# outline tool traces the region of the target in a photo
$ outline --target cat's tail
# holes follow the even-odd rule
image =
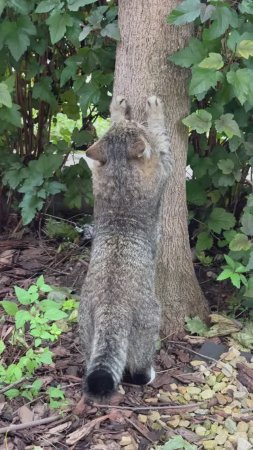
[[[95,335],[94,339],[92,352],[89,364],[87,369],[86,386],[86,391],[89,396],[94,397],[104,397],[112,395],[115,391],[122,378],[123,373],[126,365],[128,345],[128,332],[116,317],[107,327],[105,323],[101,323],[99,327],[96,323]]]

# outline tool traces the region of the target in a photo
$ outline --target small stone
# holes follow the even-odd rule
[[[143,424],[147,423],[147,418],[149,418],[145,415],[139,414],[138,417],[139,422],[143,423]]]
[[[224,409],[224,412],[227,414],[231,415],[232,413],[232,408],[230,406],[226,406]]]
[[[197,435],[202,437],[206,435],[207,430],[202,426],[197,426],[195,430],[195,432]]]
[[[227,363],[223,365],[221,371],[222,369],[223,374],[227,377],[229,378],[233,377],[233,369],[231,365]]]
[[[158,403],[158,399],[156,398],[146,398],[145,401],[146,403],[153,404],[157,404]]]
[[[158,411],[153,411],[148,417],[148,418],[150,422],[154,422],[160,419],[160,415]]]
[[[122,437],[120,442],[120,446],[124,447],[131,444],[132,442],[132,437],[129,435],[125,435],[123,436]]]
[[[224,423],[225,427],[228,431],[230,434],[234,434],[237,430],[237,426],[235,421],[230,418],[227,418]]]
[[[214,392],[220,392],[226,387],[226,383],[224,382],[218,382],[214,384],[213,389]]]
[[[237,450],[247,450],[252,449],[252,445],[251,444],[247,439],[241,438],[239,436],[237,444]]]
[[[169,385],[171,386],[170,387],[172,391],[176,391],[178,388],[177,384],[173,383]]]
[[[237,431],[240,432],[246,432],[246,434],[249,428],[249,424],[245,422],[242,421],[238,423],[237,426]]]
[[[203,361],[197,360],[192,360],[194,361],[190,361],[192,362],[190,363],[193,367],[197,367],[203,365]]]
[[[240,400],[248,397],[248,392],[242,391],[235,391],[233,395],[234,395],[234,398]]]
[[[189,387],[188,386],[187,391],[190,395],[199,395],[201,393],[201,389],[197,387]]]
[[[185,428],[189,427],[191,423],[189,422],[191,421],[185,420],[180,420],[179,425],[180,427],[184,427]]]
[[[231,442],[227,441],[226,441],[224,445],[224,449],[229,450],[233,450],[234,448],[233,444]]]
[[[228,398],[222,394],[221,393],[217,393],[216,396],[217,400],[219,404],[224,406],[224,405],[228,403]]]
[[[217,381],[216,378],[216,376],[212,374],[208,377],[207,382],[207,384],[210,386],[214,386]]]
[[[219,434],[216,435],[215,440],[218,445],[222,445],[226,442],[228,435],[228,431],[225,429],[224,429],[220,431]]]
[[[190,401],[191,399],[191,395],[189,393],[185,393],[187,394],[184,394],[184,398],[186,401]]]
[[[204,440],[202,444],[204,449],[207,450],[211,450],[216,448],[216,442],[213,440],[206,440],[205,442]]]
[[[213,423],[211,426],[211,432],[215,434],[217,434],[218,430],[218,425],[219,427],[218,423]]]
[[[214,396],[214,392],[210,389],[207,389],[201,392],[201,398],[204,400],[210,399]]]
[[[167,422],[167,424],[174,428],[177,428],[178,427],[180,422],[180,418],[179,416],[175,416],[174,419],[171,420]]]

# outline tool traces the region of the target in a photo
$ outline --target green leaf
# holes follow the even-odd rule
[[[201,4],[200,0],[185,0],[175,9],[172,11],[168,17],[168,20],[169,24],[180,25],[181,25],[192,22],[198,17],[200,16],[201,10]]]
[[[4,105],[8,108],[11,108],[12,105],[12,101],[11,96],[9,92],[8,87],[4,82],[1,82],[0,85],[0,107]]]
[[[243,104],[244,104],[247,99],[248,94],[253,83],[253,71],[245,68],[243,69],[239,69],[235,71],[233,70],[227,73],[227,78],[228,82],[232,85],[235,97],[236,96],[242,105]]]
[[[51,308],[45,311],[44,317],[48,320],[52,321],[59,320],[63,319],[67,317],[67,314],[64,312],[56,308]]]
[[[56,43],[63,38],[66,32],[66,28],[73,25],[73,19],[69,14],[60,12],[56,12],[50,16],[47,20],[46,22],[49,26],[49,30],[52,44]]]
[[[9,7],[15,10],[16,13],[25,15],[28,14],[29,14],[31,8],[29,4],[26,0],[8,0],[8,7]]]
[[[233,251],[245,251],[249,250],[252,246],[252,245],[248,238],[245,234],[238,233],[232,240],[229,245],[230,250]]]
[[[253,251],[251,251],[248,263],[246,268],[247,268],[248,271],[253,270]]]
[[[203,35],[204,40],[212,41],[212,40],[216,39],[225,33],[230,26],[237,27],[238,23],[238,17],[236,12],[226,6],[220,6],[218,4],[212,16],[213,21],[210,27],[204,30]]]
[[[193,67],[192,72],[192,76],[189,87],[189,91],[190,95],[194,95],[206,93],[210,88],[215,88],[218,81],[220,81],[224,78],[221,72],[213,70],[214,69],[205,69],[198,67]]]
[[[244,294],[245,297],[253,298],[253,277],[251,277],[248,279],[248,283],[247,288]]]
[[[196,130],[199,134],[206,133],[209,131],[212,125],[212,115],[208,112],[202,109],[191,114],[181,121],[191,129]]]
[[[207,325],[197,316],[196,316],[192,318],[186,318],[186,324],[185,328],[192,334],[196,334],[202,336],[204,336],[208,329]]]
[[[0,109],[0,119],[3,121],[5,121],[10,124],[16,127],[21,127],[21,115],[19,111],[20,110],[20,106],[15,104],[12,104],[11,108],[8,108],[4,106],[1,108]]]
[[[210,249],[213,245],[213,239],[208,232],[204,231],[204,232],[199,233],[197,239],[196,248],[197,252],[201,252],[201,251]]]
[[[80,42],[84,40],[89,34],[92,30],[92,27],[88,25],[84,26],[83,26],[82,30],[79,36],[79,40]]]
[[[206,193],[206,192],[199,182],[195,180],[189,180],[186,185],[187,195],[187,200],[188,202],[198,206],[205,205],[207,200]]]
[[[29,305],[31,302],[31,298],[29,292],[17,286],[14,287],[14,288],[16,296],[19,302],[20,303],[24,305]]]
[[[253,56],[253,40],[242,40],[238,45],[236,50],[236,54],[246,59],[247,59],[251,56]]]
[[[224,257],[227,263],[232,270],[233,271],[235,270],[236,266],[236,262],[229,256],[228,255],[224,255]]]
[[[221,115],[220,118],[215,121],[215,126],[217,131],[221,133],[224,132],[229,139],[235,136],[241,137],[241,133],[239,127],[237,123],[233,118],[233,114],[227,113],[228,114]]]
[[[11,388],[13,389],[9,389],[6,393],[5,391],[5,396],[6,394],[7,398],[12,399],[18,397],[20,395],[20,391],[18,389],[14,388]]]
[[[209,53],[208,57],[201,61],[198,65],[198,67],[206,69],[213,69],[217,70],[221,69],[224,65],[224,63],[223,59],[221,55],[217,53],[211,53],[213,52]]]
[[[219,275],[217,278],[217,281],[222,281],[226,279],[231,278],[232,274],[233,276],[233,271],[230,269],[224,269]]]
[[[22,15],[16,22],[11,22],[6,20],[4,24],[5,30],[5,42],[10,52],[17,62],[27,49],[30,43],[30,39],[29,34],[34,34],[35,27],[33,25],[33,33],[30,33],[26,28],[28,22],[31,23],[29,19]]]
[[[217,165],[219,168],[223,173],[223,174],[227,175],[233,172],[234,167],[234,163],[231,159],[227,158],[228,159],[222,159],[218,161]]]
[[[63,391],[63,390],[58,387],[49,387],[48,389],[48,393],[51,398],[62,399],[66,398],[65,397],[65,395]]]
[[[239,274],[235,273],[233,274],[232,274],[230,278],[233,285],[239,289],[241,284],[241,279]]]
[[[6,347],[4,342],[1,338],[0,340],[0,355],[3,353]]]
[[[16,313],[15,318],[16,328],[18,329],[23,327],[25,323],[30,321],[31,319],[31,315],[28,311],[22,310],[21,310]]]
[[[67,0],[68,5],[68,9],[71,11],[78,11],[78,9],[85,6],[96,2],[98,0]]]
[[[197,447],[194,445],[190,444],[180,436],[176,436],[170,439],[169,440],[169,441],[162,446],[160,446],[156,447],[156,450],[197,450]]]
[[[11,316],[15,316],[18,310],[17,304],[11,301],[2,301],[0,303],[7,314]]]
[[[114,40],[119,41],[120,41],[120,34],[117,22],[113,22],[108,24],[102,29],[100,34],[104,37],[106,36]]]
[[[6,0],[0,0],[0,15],[1,17],[2,13],[6,6]]]
[[[56,5],[54,1],[52,0],[43,0],[45,1],[40,1],[36,9],[35,8],[35,13],[45,13],[49,12],[54,9]]]
[[[19,205],[21,208],[21,213],[24,226],[31,222],[34,218],[37,212],[38,211],[42,209],[44,203],[36,194],[32,195],[29,191],[24,197],[22,201]]]
[[[217,233],[221,233],[222,230],[228,230],[234,227],[235,223],[235,218],[233,214],[226,211],[222,208],[214,208],[209,217],[207,222],[208,224],[209,229],[212,230]]]
[[[241,225],[242,223],[241,231],[247,235],[249,236],[253,236],[253,214],[250,214],[252,213],[245,211],[247,212],[244,212],[241,218]]]
[[[242,13],[251,14],[253,14],[253,5],[252,0],[242,0],[241,4],[239,4],[239,8]]]
[[[202,42],[198,39],[194,37],[190,38],[190,39],[187,47],[182,49],[170,56],[169,55],[169,60],[176,64],[176,65],[187,68],[202,61],[203,59],[206,55],[207,51],[204,46]]]
[[[10,364],[6,370],[6,377],[10,383],[17,381],[18,381],[21,379],[23,374],[22,373],[21,369],[15,364]]]
[[[80,104],[83,115],[86,116],[88,107],[89,107],[91,103],[97,103],[98,100],[100,95],[100,89],[96,82],[92,82],[90,83],[85,85],[85,87],[84,92],[81,92],[80,99]]]

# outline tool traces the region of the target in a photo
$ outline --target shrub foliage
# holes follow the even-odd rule
[[[252,0],[232,1],[213,0],[205,2],[198,0],[185,0],[168,16],[168,22],[177,26],[195,22],[195,36],[190,39],[187,47],[170,56],[169,60],[179,66],[190,69],[189,92],[191,100],[191,114],[182,121],[189,128],[190,138],[188,162],[192,170],[192,176],[187,182],[187,195],[191,222],[194,226],[193,238],[196,245],[197,256],[202,263],[210,264],[214,261],[221,260],[221,254],[226,253],[224,270],[219,276],[220,280],[228,279],[238,288],[243,299],[242,305],[249,306],[253,312],[253,192],[252,176],[253,154],[253,131],[252,127],[253,107],[253,6]]]

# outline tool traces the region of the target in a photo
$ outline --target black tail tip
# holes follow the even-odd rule
[[[112,375],[104,369],[96,369],[88,375],[86,380],[87,394],[95,397],[102,396],[107,396],[111,395],[114,391],[115,387]]]

